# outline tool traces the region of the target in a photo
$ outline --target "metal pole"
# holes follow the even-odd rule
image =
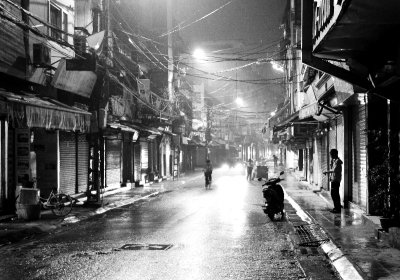
[[[167,22],[168,42],[168,92],[169,100],[172,105],[173,97],[173,73],[174,69],[173,65],[174,61],[173,60],[173,44],[172,35],[171,31],[173,27],[172,24],[172,0],[167,0]]]

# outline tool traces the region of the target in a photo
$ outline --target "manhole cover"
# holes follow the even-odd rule
[[[173,245],[171,244],[126,244],[122,246],[121,249],[126,250],[166,250],[170,249]]]
[[[320,226],[315,224],[312,224],[308,225],[304,225],[294,226],[296,233],[300,240],[299,245],[302,246],[317,247],[324,243],[329,241],[329,237],[322,231]]]

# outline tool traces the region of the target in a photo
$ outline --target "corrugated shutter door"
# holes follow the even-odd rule
[[[148,145],[148,169],[151,170],[153,169],[153,162],[154,164],[153,157],[153,140],[149,140]]]
[[[149,166],[149,155],[148,146],[148,142],[141,141],[140,143],[141,149],[141,167],[142,171],[146,172]]]
[[[355,169],[354,172],[354,181],[355,183],[353,189],[353,202],[361,207],[361,208],[366,209],[367,199],[367,136],[366,131],[367,127],[366,120],[366,105],[359,105],[356,114],[358,114],[355,132],[355,153],[354,157],[355,161],[353,164]]]
[[[60,153],[60,192],[68,194],[74,194],[76,187],[76,151],[75,134],[73,133],[59,131]]]
[[[328,140],[328,136],[325,134],[323,137],[319,138],[318,142],[320,143],[321,147],[320,152],[321,166],[322,172],[329,170],[328,157],[327,145],[326,141]],[[323,189],[327,190],[329,189],[328,182],[328,176],[324,175],[322,177],[322,188],[325,188]]]
[[[78,192],[85,192],[87,188],[88,173],[89,155],[89,143],[86,138],[86,135],[82,134],[79,134],[78,137]]]
[[[107,139],[106,142],[106,186],[109,187],[113,185],[119,185],[121,181],[121,140],[111,140]]]
[[[141,156],[141,148],[140,144],[136,143],[134,145],[134,175],[135,181],[140,181],[141,167],[140,165],[141,161],[140,154]]]

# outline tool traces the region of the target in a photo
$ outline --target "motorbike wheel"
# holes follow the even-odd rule
[[[274,221],[274,218],[275,214],[273,213],[269,213],[267,214],[271,221]]]

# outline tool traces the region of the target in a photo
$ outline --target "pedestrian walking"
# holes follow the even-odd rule
[[[275,155],[273,155],[274,167],[276,168],[277,167],[278,157]]]
[[[329,174],[330,174],[331,184],[331,197],[333,201],[334,205],[334,208],[329,212],[336,213],[341,213],[341,206],[339,189],[342,176],[342,166],[343,162],[342,161],[338,156],[338,150],[336,149],[331,149],[330,151],[331,161],[330,166],[330,170],[328,171],[323,172],[324,175]]]
[[[247,163],[247,179],[248,181],[252,180],[253,163],[252,159],[249,159]]]

